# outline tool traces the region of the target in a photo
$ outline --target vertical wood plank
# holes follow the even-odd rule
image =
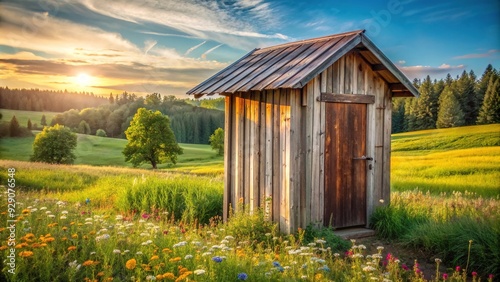
[[[266,144],[267,146],[266,137],[266,91],[261,91],[260,95],[259,106],[260,110],[259,127],[259,134],[258,134],[260,138],[259,143],[259,159],[258,163],[259,167],[259,207],[263,207],[265,202],[266,192]]]
[[[352,78],[351,83],[352,85],[351,90],[352,88],[351,93],[355,94],[359,94],[360,93],[358,90],[358,73],[357,56],[355,53],[351,53],[349,57],[350,57],[351,64],[351,68],[352,74],[351,73]]]
[[[309,82],[303,89],[303,94],[307,101],[307,106],[305,110],[305,122],[304,126],[305,136],[305,184],[304,188],[305,190],[305,210],[306,216],[305,221],[306,225],[311,224],[314,217],[312,214],[312,191],[313,187],[312,166],[312,137],[313,119],[312,117],[314,101],[313,88],[312,82]]]
[[[232,170],[231,172],[232,166],[232,141],[232,134],[229,133],[232,131],[232,126],[233,112],[232,108],[234,104],[233,101],[234,101],[233,96],[225,96],[225,123],[224,128],[225,132],[224,139],[225,148],[224,157],[224,181],[223,204],[223,222],[227,221],[229,213],[229,205],[231,204],[232,180]]]
[[[339,71],[338,78],[338,93],[343,94],[347,94],[345,91],[345,55],[338,60],[339,65],[338,66]]]
[[[272,196],[273,192],[273,150],[273,116],[273,90],[266,90],[266,133],[265,131],[266,138],[265,161],[265,196],[266,198]],[[273,219],[273,204],[275,200],[271,197],[271,202],[266,201],[266,211],[269,215],[269,219]]]
[[[352,94],[352,71],[353,73],[352,66],[352,53],[348,53],[350,54],[345,55],[345,62],[344,73],[345,71],[344,78],[344,93],[347,94]]]
[[[261,137],[260,124],[260,91],[255,91],[252,98],[253,112],[252,126],[253,132],[253,145],[252,149],[253,153],[253,159],[252,157],[253,165],[252,177],[253,187],[251,193],[252,205],[254,210],[257,210],[259,208],[260,192],[260,154],[260,141]]]
[[[313,216],[312,221],[318,225],[321,221],[323,211],[319,211],[320,205],[320,178],[319,180],[320,172],[320,155],[321,121],[320,123],[321,114],[320,109],[321,103],[315,99],[320,95],[320,77],[316,77],[312,80],[313,86],[312,93],[314,97],[313,105],[314,105],[312,113],[313,117],[312,150],[312,180],[313,184],[312,195],[313,200],[312,205],[313,213],[312,211]]]
[[[280,117],[281,119],[280,110],[280,94],[282,90],[277,89],[273,91],[273,131],[273,161],[272,165],[273,175],[273,221],[279,223],[281,215],[280,213],[281,185],[280,162],[281,158],[280,143]]]
[[[385,91],[384,100],[384,133],[383,141],[384,145],[383,152],[383,164],[382,171],[383,169],[382,192],[382,198],[386,204],[390,204],[390,166],[391,144],[392,118],[392,95],[386,84],[384,84],[384,93]]]
[[[254,171],[255,147],[255,138],[256,140],[255,123],[254,119],[255,117],[255,92],[248,92],[249,95],[246,101],[246,110],[247,108],[246,117],[246,140],[247,144],[246,149],[247,151],[245,161],[248,168],[246,169],[245,174],[246,181],[245,194],[245,204],[249,206],[250,213],[252,213],[254,209],[254,204],[253,206],[254,198],[255,180],[254,176],[255,170]]]

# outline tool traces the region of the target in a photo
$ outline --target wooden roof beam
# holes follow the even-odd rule
[[[378,72],[379,71],[389,70],[382,64],[374,64],[372,65],[371,66],[372,71]]]

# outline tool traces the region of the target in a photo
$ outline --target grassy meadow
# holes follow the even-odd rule
[[[47,124],[50,124],[51,120],[59,113],[57,112],[46,112],[26,111],[14,110],[4,109],[0,109],[0,113],[2,114],[2,121],[10,121],[14,115],[15,115],[20,125],[26,127],[29,118],[33,124],[37,124],[40,128],[41,126],[40,122],[43,115],[45,115]]]
[[[260,211],[249,214],[242,205],[226,223],[221,222],[223,185],[223,159],[215,155],[208,145],[181,144],[184,150],[176,165],[165,164],[152,171],[147,164],[137,169],[124,162],[121,153],[127,140],[78,135],[77,159],[75,165],[55,165],[26,162],[30,155],[33,138],[5,138],[0,142],[0,183],[7,184],[9,178],[15,177],[16,223],[15,237],[16,275],[9,273],[8,261],[0,260],[0,280],[19,281],[327,281],[495,281],[500,275],[500,192],[499,188],[500,170],[500,124],[449,129],[422,131],[393,135],[391,204],[376,211],[370,222],[382,240],[400,244],[423,253],[436,267],[435,271],[424,273],[417,261],[400,259],[395,253],[390,254],[381,247],[369,254],[362,243],[344,241],[335,236],[331,229],[316,230],[312,226],[291,235],[280,234],[276,225],[266,220],[266,214]],[[9,229],[0,227],[0,250],[6,258],[10,254]],[[0,221],[9,220],[7,192],[0,195]],[[15,175],[9,176],[8,171],[12,167],[16,169]]]

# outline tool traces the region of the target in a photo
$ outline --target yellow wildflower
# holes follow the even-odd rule
[[[169,272],[165,273],[161,276],[163,276],[163,279],[171,280],[175,280],[175,275],[173,273]]]
[[[8,247],[4,245],[0,247],[0,251],[4,250],[8,248]]]
[[[72,251],[77,249],[77,247],[75,246],[71,246],[67,248],[68,251]]]
[[[73,233],[71,237],[74,239],[77,239],[78,238],[78,234],[75,233],[74,235]]]
[[[159,256],[155,255],[153,255],[150,260],[151,261],[160,259],[159,258]]]
[[[19,253],[19,256],[22,257],[26,258],[29,257],[33,256],[33,252],[29,251],[23,251]]]
[[[171,263],[177,262],[181,260],[181,257],[177,257],[169,259],[169,262],[173,262]]]
[[[126,268],[130,270],[131,270],[135,268],[137,263],[135,259],[131,259],[127,261],[126,264]]]

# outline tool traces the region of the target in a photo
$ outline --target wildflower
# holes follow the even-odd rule
[[[113,252],[115,254],[121,254],[121,251],[118,249],[114,249]]]
[[[156,277],[152,275],[148,275],[147,277],[146,275],[146,281],[155,281],[156,279]]]
[[[456,266],[455,270],[456,272],[460,272],[461,268],[460,266]]]
[[[320,244],[324,244],[327,242],[324,240],[319,239],[315,241],[317,242],[316,243]]]
[[[326,265],[321,266],[323,267],[318,268],[318,270],[321,270],[326,272],[330,272],[330,268]]]
[[[167,253],[171,253],[172,252],[169,248],[165,248],[161,251]]]
[[[448,274],[446,273],[445,272],[442,276],[444,281],[445,280],[448,278]]]
[[[237,277],[239,281],[240,280],[246,280],[248,279],[248,275],[246,273],[242,272],[243,273],[239,273]]]
[[[91,266],[95,263],[94,262],[93,260],[88,260],[86,261],[81,265],[86,266]]]
[[[175,278],[175,275],[173,273],[169,272],[168,272],[166,273],[165,273],[161,276],[163,276],[163,279],[172,280],[176,279]]]
[[[157,255],[153,255],[150,259],[150,261],[157,260],[159,259],[159,256]]]
[[[402,266],[401,266],[403,270],[408,271],[409,269],[407,265],[406,264],[402,264]]]
[[[177,257],[169,259],[169,262],[173,262],[171,263],[176,262],[177,262],[181,260],[181,258],[180,257]]]
[[[74,270],[79,270],[81,266],[81,264],[79,264],[78,265],[77,260],[73,260],[75,261],[69,263],[69,265],[70,267],[76,269]]]
[[[441,259],[437,258],[435,260],[436,263],[440,263],[443,261]]]
[[[184,259],[187,260],[194,258],[193,257],[193,256],[189,254],[185,256]]]
[[[140,244],[144,246],[147,245],[152,244],[152,240],[148,240],[142,243]]]
[[[202,269],[196,269],[198,270],[194,270],[194,274],[197,275],[202,275],[206,273],[206,271]]]
[[[33,256],[33,252],[29,251],[21,251],[19,254],[20,258],[21,257],[27,258]]]
[[[129,259],[126,263],[125,265],[127,269],[131,270],[135,268],[137,263],[135,259]]]
[[[367,266],[363,268],[363,271],[367,272],[371,272],[377,270],[373,267],[371,266]]]
[[[476,277],[477,276],[477,272],[473,271],[472,274],[473,277]]]
[[[493,276],[493,274],[489,274],[488,279],[489,281],[493,281],[494,274]]]
[[[71,246],[67,248],[68,251],[72,251],[77,249],[77,247],[75,246]]]
[[[214,256],[216,257],[212,257],[212,260],[217,263],[219,263],[223,261],[223,259],[219,256]]]

